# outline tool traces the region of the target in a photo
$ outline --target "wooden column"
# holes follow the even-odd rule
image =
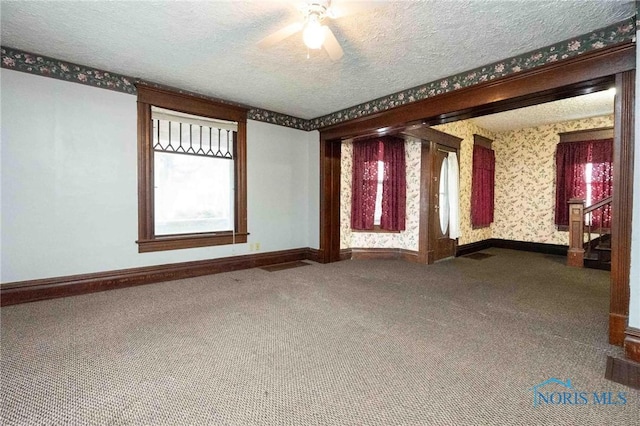
[[[635,88],[635,70],[616,74],[616,82],[613,174],[612,231],[611,242],[612,246],[609,329],[609,343],[622,347],[625,337],[625,330],[627,326],[629,310],[631,233],[633,189],[633,179]]]
[[[569,205],[569,248],[567,258],[567,265],[569,266],[582,268],[584,261],[584,200],[580,199],[570,199],[568,203]]]
[[[320,145],[320,245],[318,258],[321,263],[326,263],[335,262],[340,260],[340,187],[341,165],[341,139],[327,140],[321,136]]]

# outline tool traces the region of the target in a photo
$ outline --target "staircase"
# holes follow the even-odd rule
[[[601,227],[592,230],[591,222],[594,212],[598,211],[605,208],[610,208],[612,197],[608,197],[586,208],[584,206],[584,200],[578,199],[571,199],[569,202],[569,248],[567,258],[567,266],[584,267],[611,271],[611,234],[610,229]],[[587,242],[585,244],[585,233]],[[594,234],[598,237],[592,238]]]
[[[611,234],[607,233],[602,235],[595,239],[585,244],[584,267],[594,269],[611,270]]]

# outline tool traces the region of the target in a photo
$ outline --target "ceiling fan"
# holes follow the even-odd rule
[[[302,21],[299,21],[286,26],[261,40],[258,45],[264,48],[272,46],[301,31],[305,45],[310,49],[319,49],[323,46],[332,61],[337,61],[345,54],[333,32],[329,27],[323,24],[326,19],[336,19],[347,15],[343,10],[333,7],[331,0],[310,0],[298,7],[303,17]]]

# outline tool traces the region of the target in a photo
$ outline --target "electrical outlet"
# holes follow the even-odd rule
[[[249,246],[249,251],[254,251],[255,249],[255,243],[250,243]]]
[[[256,252],[257,251],[261,250],[260,249],[260,243],[258,242],[254,244]]]

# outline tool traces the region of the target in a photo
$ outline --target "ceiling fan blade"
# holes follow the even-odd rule
[[[324,26],[325,36],[325,40],[323,46],[327,52],[332,61],[337,61],[345,54],[334,34],[328,26]]]
[[[262,48],[267,48],[272,46],[280,42],[298,32],[303,28],[303,22],[295,22],[275,32],[264,38],[258,42],[258,46]]]

